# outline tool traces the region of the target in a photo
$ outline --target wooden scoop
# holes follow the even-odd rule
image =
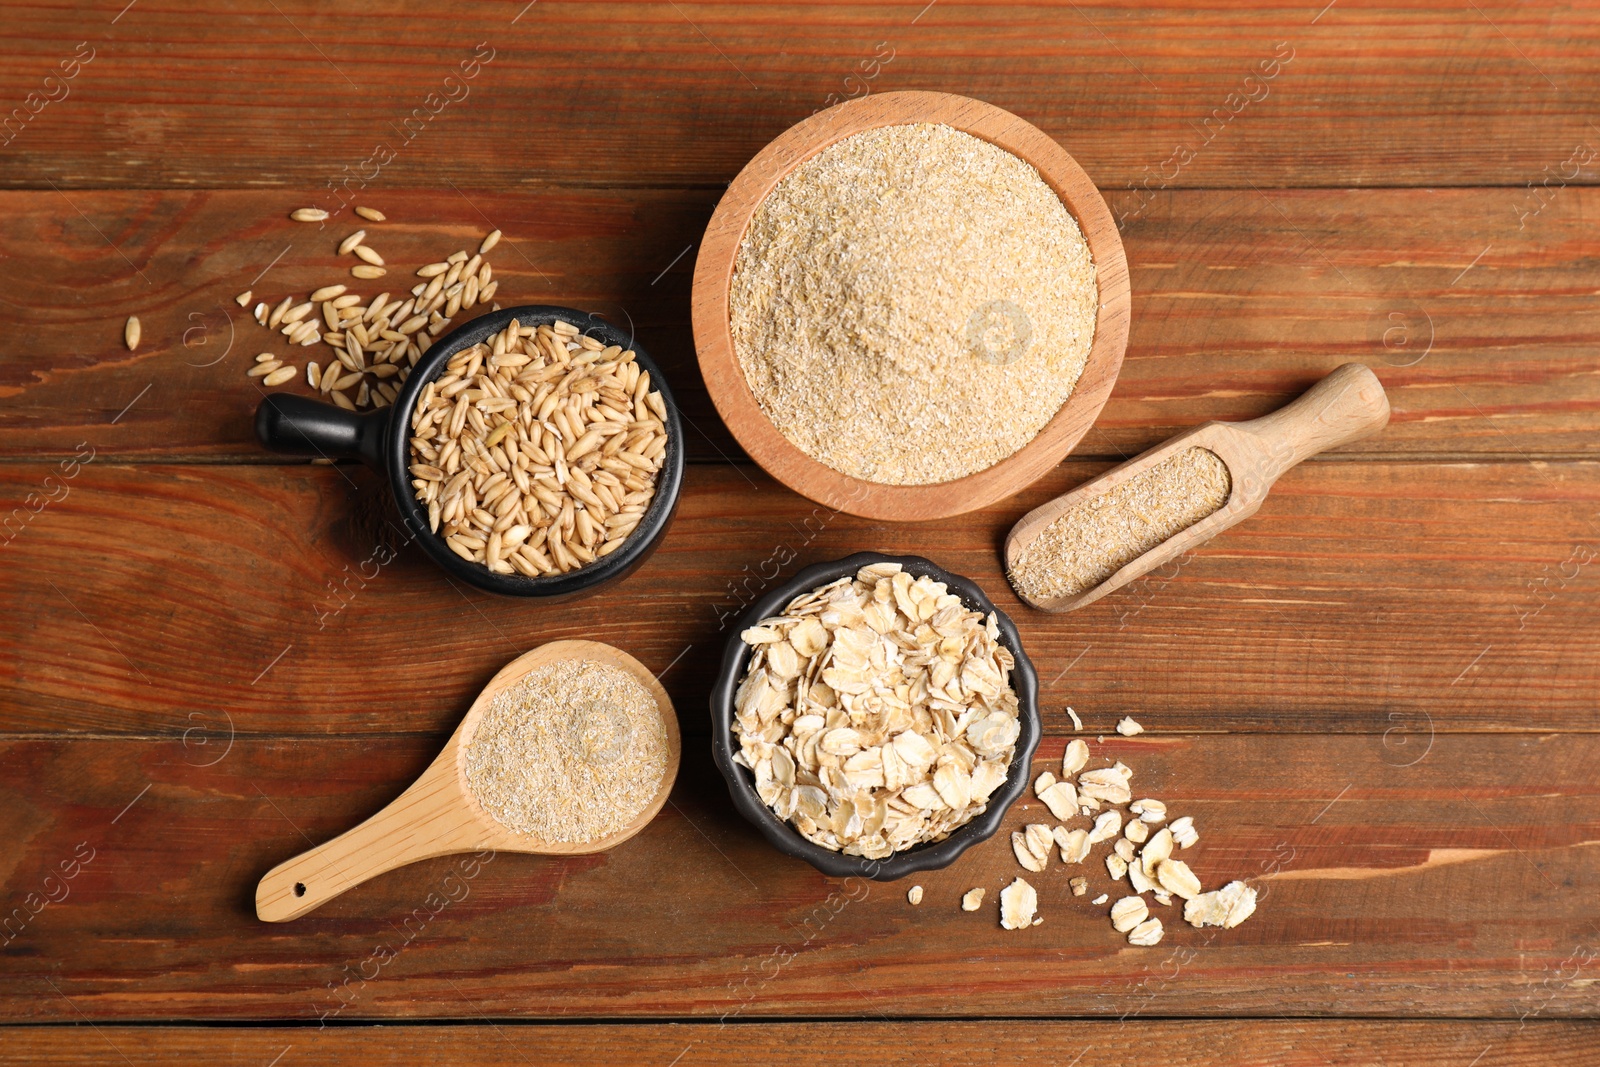
[[[264,921],[279,922],[297,918],[347,890],[385,871],[430,857],[489,849],[505,852],[560,855],[602,852],[634,836],[657,814],[666,801],[678,770],[681,746],[676,717],[670,698],[651,672],[629,654],[606,644],[585,640],[569,640],[547,643],[513,660],[488,682],[436,759],[404,793],[371,818],[338,837],[279,865],[262,878],[256,892],[257,915]],[[668,760],[661,786],[644,810],[628,826],[605,838],[579,843],[552,843],[508,828],[483,809],[471,792],[466,775],[466,754],[471,738],[493,698],[537,668],[568,659],[597,661],[628,672],[652,694],[667,737]]]
[[[1322,451],[1370,436],[1386,426],[1391,409],[1379,380],[1366,365],[1351,362],[1338,368],[1293,402],[1261,418],[1241,423],[1210,422],[1185,432],[1026,514],[1012,529],[1004,546],[1004,562],[1010,574],[1023,550],[1064,512],[1122,483],[1189,447],[1205,447],[1223,460],[1231,474],[1231,494],[1220,509],[1129,562],[1099,584],[1071,596],[1035,599],[1018,592],[1019,597],[1034,607],[1051,612],[1066,612],[1085,606],[1158,567],[1255,513],[1280,475],[1303,460]]]

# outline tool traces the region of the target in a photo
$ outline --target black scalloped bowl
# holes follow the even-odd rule
[[[1017,629],[972,580],[949,573],[923,557],[862,552],[837,561],[806,567],[787,583],[761,597],[741,616],[729,637],[710,697],[714,759],[727,782],[733,805],[780,852],[804,860],[831,877],[858,876],[888,881],[916,872],[946,867],[972,846],[994,835],[1008,810],[1027,788],[1030,763],[1041,737],[1037,673],[1023,649]],[[1019,701],[1020,733],[1006,779],[991,797],[985,811],[941,841],[919,845],[879,861],[831,851],[809,841],[761,801],[750,772],[732,761],[738,747],[732,734],[734,696],[753,651],[738,636],[745,628],[779,612],[795,596],[853,573],[865,566],[883,562],[898,563],[914,576],[927,576],[944,583],[972,609],[996,614],[1001,644],[1013,654],[1016,664],[1010,679]]]

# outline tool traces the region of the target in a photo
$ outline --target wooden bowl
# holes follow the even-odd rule
[[[737,176],[719,203],[705,233],[697,259],[693,283],[692,320],[701,371],[717,411],[745,451],[773,477],[803,495],[833,509],[873,519],[915,521],[942,518],[975,510],[1023,489],[1063,459],[1087,431],[1108,398],[1121,365],[1129,328],[1130,294],[1126,261],[1114,218],[1090,179],[1062,147],[1028,122],[998,107],[962,96],[931,92],[894,92],[865,97],[822,111],[796,124],[764,148]],[[749,387],[733,346],[728,299],[736,259],[745,230],[762,200],[794,167],[845,137],[877,127],[939,122],[990,142],[1031,164],[1060,198],[1080,226],[1095,263],[1099,300],[1094,339],[1083,371],[1070,397],[1030,443],[992,467],[949,482],[915,486],[886,485],[848,476],[808,456],[781,434],[762,410]]]

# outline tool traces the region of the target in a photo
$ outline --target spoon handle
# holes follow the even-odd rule
[[[1268,459],[1268,482],[1309,456],[1374,434],[1387,424],[1391,409],[1379,379],[1366,365],[1350,362],[1339,367],[1290,404],[1257,419],[1237,424],[1233,428],[1262,439]]]
[[[489,836],[460,791],[453,766],[434,765],[396,800],[358,826],[329,841],[280,864],[262,878],[256,890],[257,916],[264,921],[279,922],[296,918],[378,874],[415,861],[447,854],[474,851],[487,845]]]

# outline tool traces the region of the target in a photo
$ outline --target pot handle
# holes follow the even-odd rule
[[[265,397],[258,406],[255,418],[256,436],[268,450],[287,454],[330,458],[359,458],[375,469],[383,470],[383,441],[390,414],[387,408],[360,414],[294,394],[276,393]]]

